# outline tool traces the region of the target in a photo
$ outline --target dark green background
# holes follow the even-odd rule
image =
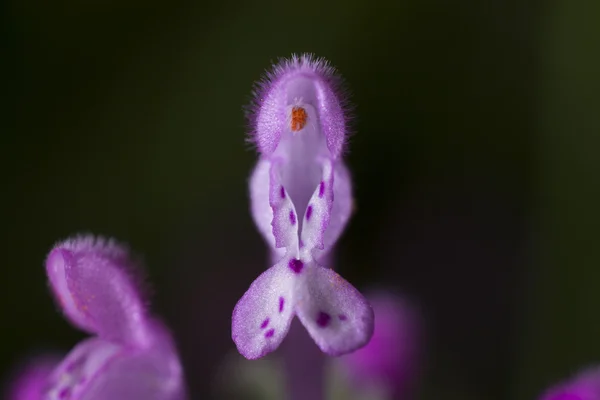
[[[55,241],[82,230],[113,236],[127,242],[144,256],[154,288],[154,309],[170,323],[177,339],[195,400],[208,394],[219,360],[234,346],[229,337],[230,312],[240,295],[266,264],[266,250],[248,214],[247,179],[257,155],[244,143],[245,123],[241,106],[249,102],[251,85],[272,62],[293,52],[313,52],[330,60],[347,79],[356,107],[355,132],[347,159],[354,176],[358,210],[339,246],[339,271],[362,289],[382,285],[400,290],[420,302],[427,322],[425,368],[421,399],[531,399],[551,383],[600,360],[599,270],[600,246],[595,245],[600,224],[597,144],[600,125],[599,6],[590,1],[446,0],[276,2],[229,0],[218,2],[14,0],[6,5],[2,26],[3,115],[0,125],[0,255],[0,376],[5,376],[23,355],[48,348],[66,350],[84,336],[64,322],[48,294],[43,268],[44,256]]]

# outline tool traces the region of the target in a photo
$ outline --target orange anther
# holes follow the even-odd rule
[[[295,132],[300,130],[304,128],[307,122],[308,116],[306,111],[303,107],[293,106],[291,114],[291,130]]]

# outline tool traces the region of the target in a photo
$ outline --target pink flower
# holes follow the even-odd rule
[[[255,359],[274,351],[284,339],[294,316],[298,317],[321,350],[332,355],[341,355],[358,349],[368,343],[373,331],[373,311],[362,295],[350,284],[328,267],[329,257],[351,214],[352,196],[350,176],[341,158],[347,135],[347,106],[340,88],[340,81],[326,61],[304,55],[280,62],[258,87],[250,118],[252,128],[251,141],[256,144],[261,156],[250,180],[251,209],[255,223],[269,245],[274,265],[257,278],[236,305],[232,318],[232,337],[240,353],[248,359]]]
[[[182,400],[186,397],[182,371],[176,349],[170,334],[164,325],[149,314],[141,297],[137,266],[124,247],[111,240],[86,236],[82,236],[57,244],[47,257],[46,268],[52,290],[67,319],[76,326],[96,336],[80,342],[64,359],[51,369],[52,365],[36,362],[26,372],[11,400],[130,400],[134,399],[157,400]]]

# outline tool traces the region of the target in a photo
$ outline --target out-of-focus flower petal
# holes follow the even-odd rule
[[[145,340],[145,329],[144,325],[146,312],[139,290],[135,268],[135,264],[131,259],[126,249],[113,241],[89,236],[80,236],[58,244],[50,253],[46,262],[47,273],[53,290],[65,314],[73,324],[91,333],[95,333],[105,339],[127,342],[137,342]]]
[[[294,292],[294,278],[295,272],[283,261],[262,273],[252,284],[248,290],[238,302],[233,312],[232,319],[232,337],[240,353],[249,360],[259,358],[276,349],[287,334],[293,316]]]
[[[97,338],[92,338],[84,341],[75,346],[71,351],[52,373],[47,391],[47,400],[64,399],[80,399],[87,391],[90,386],[103,372],[113,361],[119,357],[123,357],[125,350],[121,345]]]
[[[44,400],[184,400],[186,396],[183,373],[175,346],[166,327],[147,313],[140,295],[140,282],[138,266],[130,257],[126,249],[113,241],[89,236],[81,236],[58,244],[50,253],[46,262],[46,270],[53,290],[66,316],[76,325],[98,335],[77,345],[54,370],[48,379]]]
[[[573,378],[565,382],[559,384],[549,389],[541,396],[540,400],[600,400],[600,368],[591,368],[582,372]]]
[[[392,392],[405,395],[407,391],[413,386],[415,378],[419,369],[420,327],[419,319],[414,309],[408,305],[406,301],[390,293],[379,292],[368,296],[375,312],[375,323],[373,336],[368,344],[355,352],[344,357],[340,360],[349,372],[353,381],[363,384],[381,384],[385,386]]]
[[[321,350],[330,355],[342,355],[353,351],[365,345],[369,340],[373,332],[373,311],[366,299],[356,289],[333,270],[314,265],[307,269],[305,281],[297,294],[296,312],[300,320]]]
[[[77,345],[54,371],[50,379],[50,383],[45,400],[62,400],[66,399],[87,400],[133,400],[137,399],[152,400],[185,400],[183,376],[176,351],[169,334],[161,323],[154,321],[148,325],[149,329],[147,347],[134,347],[121,345],[98,338],[89,339]]]
[[[24,363],[13,375],[7,383],[8,387],[4,398],[7,400],[43,400],[45,391],[47,387],[50,374],[60,361],[58,357],[49,355],[34,358]]]

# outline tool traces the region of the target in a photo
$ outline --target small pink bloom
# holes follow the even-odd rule
[[[341,158],[347,135],[347,107],[334,70],[323,60],[305,55],[282,61],[259,86],[250,119],[253,131],[250,137],[262,154],[250,180],[251,208],[255,223],[269,245],[275,264],[256,279],[234,308],[232,319],[232,337],[240,353],[250,359],[259,358],[276,349],[288,333],[292,317],[297,316],[320,348],[328,354],[339,355],[354,351],[367,343],[373,332],[373,311],[362,295],[338,274],[324,265],[351,214],[352,197],[350,176]]]
[[[47,258],[46,268],[52,290],[67,319],[75,325],[96,336],[80,342],[48,376],[44,400],[131,400],[135,399],[154,400],[182,400],[186,398],[182,370],[174,343],[168,330],[161,322],[149,315],[141,296],[139,270],[126,248],[113,241],[89,236],[79,236],[56,245]]]

